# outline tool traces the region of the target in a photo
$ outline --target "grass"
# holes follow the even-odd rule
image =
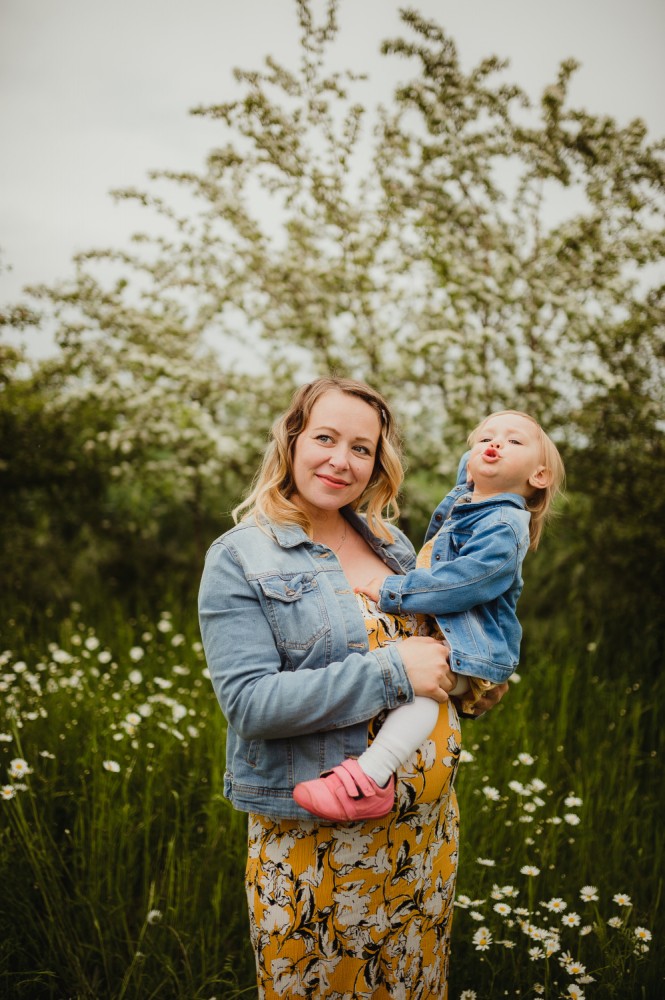
[[[0,914],[0,996],[19,1000],[72,997],[78,1000],[228,1000],[256,996],[244,900],[245,816],[234,812],[223,797],[224,722],[210,686],[192,611],[126,620],[116,608],[102,607],[91,622],[77,605],[61,623],[46,617],[29,636],[10,621],[0,664],[0,876],[3,886]],[[523,680],[486,719],[464,723],[465,758],[456,782],[462,810],[462,846],[454,936],[450,999],[507,996],[654,998],[663,995],[663,963],[655,942],[663,935],[659,911],[664,863],[662,815],[658,812],[662,751],[659,709],[663,704],[663,681],[639,677],[627,652],[631,673],[618,681],[604,677],[591,649],[563,661],[545,661],[525,668]]]

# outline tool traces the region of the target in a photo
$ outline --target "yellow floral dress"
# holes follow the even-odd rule
[[[458,853],[459,821],[453,782],[461,747],[460,724],[452,702],[442,705],[436,729],[398,772],[395,808],[383,819],[333,825],[324,821],[277,820],[256,814],[250,814],[246,882],[252,942],[256,956],[259,997],[263,1000],[298,997],[337,1000],[446,1000],[449,948]],[[378,611],[373,603],[358,594],[372,648],[416,634],[428,634],[425,621],[415,616],[396,617]],[[370,740],[380,724],[380,718],[370,725]]]

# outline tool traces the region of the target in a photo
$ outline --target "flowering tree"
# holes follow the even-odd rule
[[[194,110],[214,123],[220,138],[200,173],[155,172],[147,189],[115,192],[147,206],[152,222],[129,250],[105,249],[80,255],[70,282],[34,291],[60,347],[56,358],[39,366],[33,385],[55,425],[67,427],[74,466],[97,457],[102,464],[104,520],[133,529],[134,537],[164,541],[164,529],[188,509],[195,521],[230,508],[248,484],[271,420],[297,381],[331,371],[366,379],[393,399],[403,424],[410,473],[404,522],[415,534],[452,473],[469,428],[485,411],[516,405],[541,418],[567,452],[578,531],[568,530],[567,594],[574,560],[580,594],[589,588],[585,545],[596,518],[602,525],[600,555],[617,541],[610,511],[586,474],[606,468],[598,458],[610,424],[625,438],[623,474],[649,478],[643,518],[632,519],[637,550],[650,545],[648,524],[662,498],[662,293],[655,270],[663,255],[663,143],[651,144],[640,120],[626,126],[569,105],[568,86],[576,65],[568,60],[534,107],[519,87],[505,81],[505,64],[490,57],[466,73],[444,29],[409,10],[402,14],[407,37],[384,42],[385,56],[407,59],[413,75],[372,118],[362,103],[363,76],[331,70],[337,33],[335,0],[317,25],[307,0],[294,0],[301,36],[300,66],[289,68],[268,57],[262,71],[236,71],[239,99]]]

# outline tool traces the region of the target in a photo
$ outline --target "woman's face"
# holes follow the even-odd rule
[[[293,475],[296,492],[293,499],[296,504],[314,517],[326,511],[336,511],[344,505],[350,504],[362,495],[372,476],[381,429],[379,415],[372,406],[356,396],[332,389],[321,396],[312,407],[308,424],[296,440],[293,457]]]

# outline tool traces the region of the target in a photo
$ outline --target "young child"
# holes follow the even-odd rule
[[[506,680],[518,666],[521,631],[515,608],[523,586],[521,570],[526,551],[536,549],[553,500],[563,485],[564,467],[556,447],[532,416],[511,410],[490,414],[469,434],[469,450],[460,463],[458,483],[435,510],[415,569],[405,575],[376,578],[357,591],[376,602],[378,610],[395,615],[414,613],[434,616],[441,636],[450,648],[450,666],[458,680],[448,695],[463,696],[462,709],[468,709],[487,689]],[[354,820],[358,802],[366,796],[376,799],[376,812],[368,813],[366,801],[362,809],[362,818],[376,818],[388,814],[394,805],[394,772],[419,747],[435,727],[440,706],[432,699],[416,697],[414,701],[389,713],[371,746],[356,760],[351,758],[314,780],[297,784],[293,793],[295,800],[312,814],[331,820]]]

